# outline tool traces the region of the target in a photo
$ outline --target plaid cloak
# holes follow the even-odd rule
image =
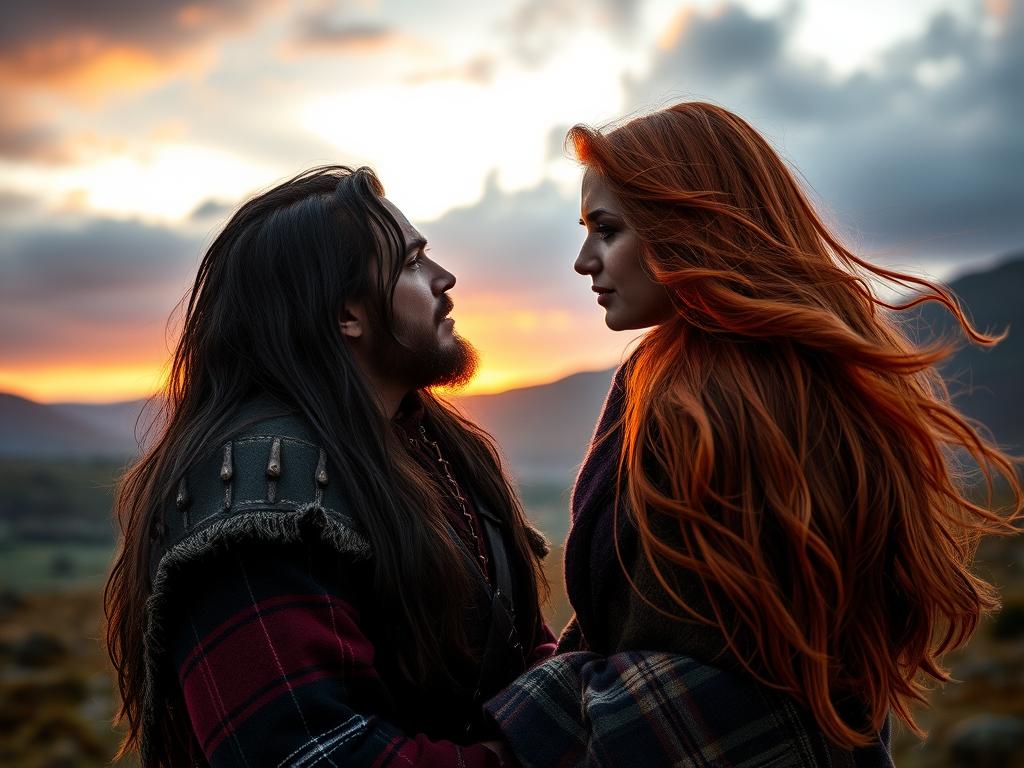
[[[484,706],[524,768],[675,766],[679,768],[811,768],[818,765],[839,768],[891,767],[888,722],[875,746],[851,752],[832,749],[790,698],[770,690],[736,672],[715,668],[687,656],[633,651],[603,657],[586,651],[560,654],[534,667]]]
[[[475,693],[490,697],[534,659],[551,655],[555,642],[547,628],[530,620],[540,614],[535,595],[517,595],[516,624],[525,647],[509,654],[509,669],[496,669],[484,683],[477,661],[452,658],[450,671],[459,684],[412,686],[398,670],[396,652],[382,640],[393,609],[374,594],[372,552],[354,520],[346,513],[345,478],[337,475],[303,423],[287,415],[255,419],[220,449],[197,460],[153,528],[151,561],[152,593],[146,605],[146,665],[140,755],[142,765],[153,765],[158,758],[171,765],[311,768],[325,766],[405,767],[498,766],[498,756],[476,742],[492,736]],[[476,543],[481,537],[479,516],[491,514],[469,500],[465,509],[449,500],[446,510],[453,536]],[[490,628],[491,601],[475,598],[465,607],[467,636],[472,648],[480,648]],[[436,458],[424,468],[439,474]]]
[[[411,702],[401,701],[377,667],[376,650],[364,627],[363,602],[341,578],[338,557],[306,543],[248,542],[232,547],[193,574],[188,589],[193,596],[178,615],[170,648],[184,706],[196,740],[195,763],[216,766],[289,766],[305,768],[336,766],[397,766],[491,768],[500,765],[494,753],[478,745],[461,745],[451,740],[404,732],[395,722],[427,719],[409,710]],[[454,698],[447,703],[452,710],[458,702]]]

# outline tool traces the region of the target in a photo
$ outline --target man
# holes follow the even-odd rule
[[[426,389],[468,380],[475,364],[475,352],[454,331],[449,292],[456,278],[426,255],[426,240],[388,200],[371,170],[324,166],[307,172],[243,204],[210,247],[199,268],[169,376],[166,423],[156,442],[120,483],[116,507],[123,538],[106,590],[107,638],[123,701],[120,717],[129,726],[121,754],[138,749],[143,765],[288,766],[485,766],[502,764],[479,705],[554,646],[537,608],[544,540],[528,525],[490,439]]]

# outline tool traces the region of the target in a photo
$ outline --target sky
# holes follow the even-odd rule
[[[584,234],[578,224],[580,168],[563,150],[565,131],[576,122],[600,126],[688,99],[713,101],[749,119],[796,170],[817,207],[848,246],[874,261],[940,279],[989,265],[1024,246],[1024,0],[861,0],[858,4],[817,1],[527,0],[480,2],[213,0],[40,0],[0,4],[0,391],[44,401],[114,401],[144,396],[158,387],[175,340],[178,301],[186,294],[205,248],[236,207],[251,195],[318,163],[372,166],[394,201],[429,239],[432,257],[455,274],[456,328],[481,351],[481,370],[468,392],[498,391],[616,365],[638,334],[608,331],[586,279],[571,270]]]

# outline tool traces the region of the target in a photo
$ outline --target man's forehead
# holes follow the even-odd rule
[[[382,203],[395,220],[403,234],[406,244],[425,239],[422,235],[411,223],[398,207],[386,198],[381,198]]]

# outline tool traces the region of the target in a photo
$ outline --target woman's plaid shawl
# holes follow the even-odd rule
[[[891,766],[888,723],[874,746],[851,752],[831,748],[792,700],[736,672],[715,668],[686,656],[633,651],[604,657],[586,652],[560,654],[531,669],[485,706],[524,768],[567,768],[571,766],[650,766],[764,768],[810,768],[814,766],[857,768]]]
[[[578,652],[562,653],[527,672],[485,707],[524,766],[738,766],[784,768],[791,766],[890,767],[888,723],[873,746],[850,752],[829,746],[809,714],[791,698],[757,683],[724,649],[722,634],[695,624],[668,620],[634,594],[620,569],[619,554],[647,599],[659,599],[655,580],[645,577],[635,529],[625,508],[614,514],[616,476],[622,437],[618,423],[626,398],[623,367],[615,376],[591,446],[573,491],[572,526],[565,550],[566,586],[575,613],[574,632],[564,633],[558,649]],[[692,589],[687,594],[698,600],[702,590]],[[685,588],[688,574],[676,574]],[[851,707],[850,722],[859,718]]]

